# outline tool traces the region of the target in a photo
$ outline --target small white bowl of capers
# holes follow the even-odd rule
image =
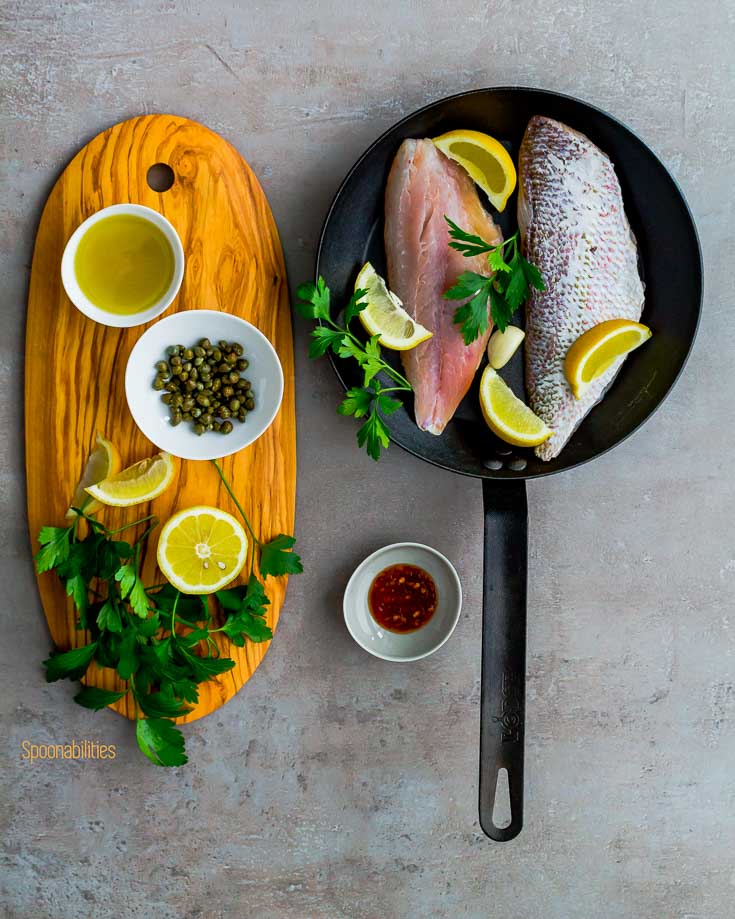
[[[186,310],[162,319],[144,333],[133,348],[127,363],[125,382],[127,402],[136,423],[144,435],[162,450],[184,459],[209,460],[229,455],[253,443],[266,431],[278,413],[283,395],[284,384],[282,367],[274,347],[262,332],[250,323],[232,314],[213,310]]]

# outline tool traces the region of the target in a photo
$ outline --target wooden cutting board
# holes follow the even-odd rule
[[[29,528],[34,552],[39,548],[35,539],[42,524],[63,525],[65,513],[98,431],[117,445],[124,467],[158,451],[135,426],[126,404],[123,377],[129,352],[148,325],[130,329],[107,328],[86,318],[70,303],[61,284],[60,265],[65,243],[82,220],[105,206],[127,202],[145,205],[162,212],[179,232],[187,260],[180,294],[164,316],[176,310],[207,308],[231,312],[255,324],[276,347],[284,369],[285,387],[282,407],[274,423],[256,443],[221,462],[260,539],[269,539],[281,532],[294,533],[296,460],[292,334],[285,266],[277,230],[266,197],[247,163],[226,140],[200,124],[172,115],[147,115],[124,121],[98,135],[75,156],[55,185],[44,208],[35,243],[29,295],[26,338],[25,429]],[[210,462],[181,461],[177,482],[155,501],[129,509],[106,508],[97,516],[111,529],[154,512],[163,523],[175,510],[206,503],[238,514]],[[236,660],[236,667],[215,681],[201,684],[199,705],[181,721],[193,721],[223,705],[250,678],[268,649],[268,643],[233,646],[219,633],[220,651]],[[75,629],[75,612],[54,572],[38,575],[39,592],[54,644],[63,650],[88,643],[88,635]],[[275,628],[286,589],[286,578],[268,578],[269,625]],[[173,185],[163,193],[148,185],[149,168],[162,163],[173,169]],[[142,574],[146,585],[163,581],[155,560],[157,536],[148,541]],[[122,688],[115,672],[90,666],[86,682],[109,689]],[[128,717],[136,717],[128,698],[113,707]]]

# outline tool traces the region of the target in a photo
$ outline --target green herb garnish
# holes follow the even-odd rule
[[[302,572],[300,557],[293,550],[295,538],[281,533],[268,543],[259,540],[217,461],[213,461],[225,486],[234,501],[253,539],[248,583],[216,592],[216,597],[224,614],[224,622],[218,626],[213,619],[207,596],[183,595],[169,584],[145,587],[140,576],[141,548],[157,521],[153,516],[137,520],[117,530],[110,530],[81,508],[74,508],[76,517],[68,527],[43,527],[39,534],[40,550],[35,557],[38,573],[54,570],[76,606],[78,630],[87,629],[91,639],[85,646],[52,654],[44,663],[47,681],[82,679],[91,663],[114,669],[127,686],[120,692],[83,685],[74,700],[84,707],[98,711],[132,693],[137,714],[136,735],[140,750],[157,766],[178,766],[187,763],[183,734],[172,719],[187,714],[198,701],[198,685],[235,667],[232,658],[222,657],[212,635],[222,631],[234,645],[242,647],[246,641],[263,642],[273,638],[265,619],[269,600],[255,570],[257,552],[259,572],[262,578]],[[120,532],[150,521],[148,528],[132,543],[119,538]],[[78,530],[83,519],[87,523],[88,534],[80,539]]]
[[[518,230],[508,239],[496,246],[491,245],[478,236],[465,232],[445,215],[451,239],[449,246],[468,258],[487,253],[489,266],[493,272],[493,276],[489,277],[470,271],[460,274],[454,286],[443,294],[447,300],[468,300],[454,312],[454,323],[460,326],[466,346],[488,331],[488,299],[493,323],[502,333],[506,329],[514,313],[528,297],[532,288],[542,291],[546,289],[542,275],[537,268],[523,257],[518,244],[519,236]]]
[[[339,358],[356,360],[363,372],[363,386],[349,389],[337,410],[340,414],[365,420],[356,433],[359,446],[364,447],[371,458],[378,461],[382,450],[389,446],[389,430],[383,419],[399,409],[403,403],[388,394],[399,391],[413,391],[409,381],[381,357],[380,335],[371,336],[365,344],[349,330],[349,323],[367,306],[365,290],[356,290],[344,310],[344,326],[335,322],[330,315],[330,291],[323,278],[319,277],[316,285],[311,282],[298,286],[296,308],[304,318],[316,320],[322,323],[312,330],[309,357],[313,359],[322,357],[330,350]],[[383,386],[377,377],[382,371],[394,385]]]

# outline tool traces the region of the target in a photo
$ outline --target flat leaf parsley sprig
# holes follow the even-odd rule
[[[407,379],[381,357],[380,335],[371,336],[365,344],[349,330],[349,324],[367,306],[365,290],[355,290],[344,311],[344,325],[340,325],[332,319],[330,311],[330,291],[321,275],[316,284],[306,283],[298,287],[296,308],[304,318],[316,320],[322,323],[312,330],[309,357],[316,360],[331,350],[337,356],[344,359],[355,358],[363,372],[363,386],[348,389],[337,411],[343,415],[366,419],[356,433],[359,446],[364,447],[371,458],[378,461],[382,450],[389,446],[389,431],[382,417],[392,414],[400,408],[402,402],[388,394],[400,391],[413,391]],[[383,386],[376,375],[383,371],[394,385]]]
[[[447,300],[468,300],[454,312],[454,323],[460,326],[465,343],[469,345],[488,329],[488,298],[493,323],[503,333],[514,313],[529,296],[532,287],[540,291],[546,290],[542,275],[534,265],[525,259],[520,250],[518,231],[499,245],[493,246],[478,236],[466,232],[445,216],[449,227],[450,247],[467,257],[487,254],[489,266],[494,273],[490,278],[470,270],[459,275],[455,284],[443,294]]]
[[[64,652],[53,653],[44,663],[47,681],[82,679],[91,663],[113,669],[126,685],[120,692],[84,685],[74,698],[78,704],[97,711],[131,694],[137,711],[136,734],[139,749],[157,766],[178,766],[187,763],[183,734],[172,720],[192,711],[199,699],[198,685],[234,668],[235,661],[221,655],[213,636],[222,631],[235,646],[243,647],[246,641],[263,642],[273,637],[266,620],[268,600],[263,583],[255,573],[256,548],[258,555],[258,572],[262,578],[302,572],[300,557],[292,551],[295,539],[282,533],[269,542],[259,540],[216,460],[215,466],[251,533],[252,553],[248,583],[218,591],[216,595],[225,620],[217,626],[206,595],[183,595],[168,583],[145,587],[140,576],[142,549],[149,534],[159,521],[148,516],[111,531],[81,508],[74,508],[76,517],[68,527],[42,527],[38,537],[41,548],[35,558],[38,573],[55,571],[75,605],[78,630],[87,630],[91,639],[86,645]],[[132,543],[120,538],[120,533],[148,522],[150,526]],[[79,533],[81,523],[85,520],[88,533],[81,539]]]

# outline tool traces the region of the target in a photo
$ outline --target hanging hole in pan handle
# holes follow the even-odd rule
[[[149,186],[152,190],[161,193],[168,191],[173,185],[175,180],[175,176],[172,168],[166,163],[159,162],[151,166],[148,170],[146,178]]]

